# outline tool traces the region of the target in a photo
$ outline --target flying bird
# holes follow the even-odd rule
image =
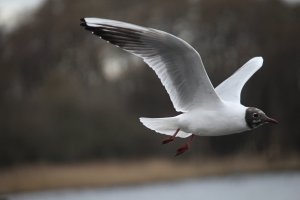
[[[256,128],[266,123],[279,123],[276,120],[269,117],[260,109],[253,107],[246,107],[240,103],[240,96],[243,86],[256,71],[261,68],[263,61],[263,57],[254,57],[247,62],[232,75],[215,88],[213,86],[206,72],[200,56],[193,47],[183,40],[173,35],[163,31],[114,20],[97,18],[81,18],[81,24],[86,30],[90,31],[95,35],[118,47],[143,59],[155,72],[164,86],[169,95],[175,109],[180,114],[176,116],[163,118],[149,118],[141,117],[140,120],[143,125],[154,131],[169,136],[161,143],[166,144],[173,141],[176,137],[185,138],[190,137],[188,141],[177,150],[176,155],[180,155],[189,149],[194,136],[217,136],[238,133]]]

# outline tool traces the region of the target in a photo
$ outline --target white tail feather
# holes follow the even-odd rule
[[[178,128],[178,118],[174,117],[164,118],[142,118],[144,117],[140,118],[141,123],[148,128],[162,134],[169,135],[171,135],[170,136],[174,134]],[[187,133],[180,130],[177,135],[177,137],[185,138],[191,135],[190,133]]]

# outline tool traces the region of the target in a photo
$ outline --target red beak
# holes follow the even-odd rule
[[[280,123],[276,120],[268,117],[266,117],[265,121],[271,123],[278,124]]]

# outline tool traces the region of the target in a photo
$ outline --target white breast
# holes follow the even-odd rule
[[[240,104],[233,103],[229,102],[224,102],[224,106],[217,108],[208,109],[206,108],[200,108],[196,110],[191,111],[178,116],[179,118],[180,127],[183,131],[195,134],[201,136],[213,136],[226,135],[240,132],[244,131],[249,130],[249,128],[246,123],[245,119],[246,107]]]

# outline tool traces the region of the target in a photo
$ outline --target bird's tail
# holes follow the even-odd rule
[[[150,129],[162,134],[169,135],[173,135],[179,127],[178,126],[178,119],[177,117],[161,118],[147,118],[141,117],[140,120],[143,125]],[[190,133],[187,133],[181,130],[180,130],[177,135],[177,137],[185,138],[191,135]]]

